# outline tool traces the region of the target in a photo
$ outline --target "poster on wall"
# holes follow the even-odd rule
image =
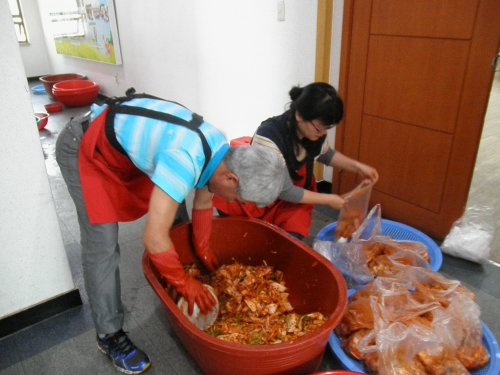
[[[99,0],[93,2],[91,0],[74,0],[68,0],[72,6],[50,13],[52,29],[57,53],[69,56],[91,60],[111,64],[118,65],[122,64],[114,6],[113,0]]]

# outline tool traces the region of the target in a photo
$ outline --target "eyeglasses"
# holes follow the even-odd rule
[[[308,121],[316,130],[319,133],[321,133],[330,129],[334,127],[335,126],[334,124],[325,126],[326,125],[320,125],[320,127],[319,127],[312,122],[314,121]]]

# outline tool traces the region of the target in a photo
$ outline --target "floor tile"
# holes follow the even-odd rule
[[[39,355],[31,357],[22,362],[27,374],[48,375],[68,375],[66,374],[79,375],[94,374],[98,375],[117,374],[117,372],[112,365],[106,356],[97,349],[94,333],[87,332],[67,340],[55,346],[49,348]]]
[[[7,374],[13,374],[16,372],[12,372],[20,366],[21,357],[17,348],[16,341],[13,335],[0,341],[0,354],[0,372],[2,375]],[[10,368],[9,372],[3,372]]]
[[[5,375],[29,375],[24,370],[22,363],[17,363],[13,365],[4,369],[3,370],[0,366],[0,374]]]
[[[443,254],[443,264],[440,271],[451,278],[457,279],[465,284],[490,295],[496,299],[500,299],[500,288],[498,287],[500,284],[500,268],[489,263],[481,264],[471,262],[466,260]]]

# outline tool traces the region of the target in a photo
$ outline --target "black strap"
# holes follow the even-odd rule
[[[127,96],[121,97],[111,97],[105,100],[105,103],[109,105],[118,104],[137,98],[143,98],[154,99],[168,102],[176,104],[183,107],[187,109],[188,108],[181,104],[174,101],[167,100],[149,94],[143,93],[136,93],[136,89],[132,87],[126,90],[125,95]]]
[[[90,119],[88,119],[84,121],[81,124],[83,133],[85,133],[87,131],[90,124]]]
[[[204,135],[199,128],[203,122],[203,117],[193,112],[191,121],[187,121],[176,116],[166,113],[140,107],[121,105],[121,103],[137,98],[147,98],[160,100],[180,105],[177,103],[159,98],[146,94],[135,94],[135,89],[131,88],[126,91],[126,97],[116,98],[110,98],[108,103],[109,109],[106,118],[105,129],[105,133],[109,142],[116,150],[124,155],[128,156],[123,148],[118,142],[114,128],[114,120],[116,114],[125,114],[150,118],[186,127],[191,130],[197,132],[201,140],[205,158],[205,162],[202,171],[203,172],[211,159],[212,153],[207,141]]]
[[[143,93],[141,94],[136,94],[135,88],[130,88],[126,90],[125,94],[127,96],[120,97],[116,97],[114,96],[109,98],[105,100],[105,103],[109,105],[118,104],[119,104],[123,102],[132,100],[132,99],[140,97],[145,98],[150,98],[152,99],[165,100],[160,98],[152,96],[148,94]]]
[[[308,156],[308,158],[306,162],[306,181],[303,188],[308,189],[311,187],[313,173],[314,165],[314,158]]]
[[[281,137],[274,137],[270,139],[275,142],[284,157],[289,174],[292,180],[299,181],[305,177],[300,175],[296,172],[299,166],[303,165],[302,162],[298,162],[295,156],[293,143],[289,133],[289,126],[287,122],[287,118],[282,118],[288,114],[286,113],[283,115],[269,118],[262,123],[270,122],[277,127]],[[324,137],[321,142],[315,140],[315,143],[303,144],[303,146],[306,150],[306,158],[304,162],[306,166],[306,171],[304,189],[308,189],[311,187],[315,160],[314,158],[315,150],[311,147],[321,147],[324,140]]]

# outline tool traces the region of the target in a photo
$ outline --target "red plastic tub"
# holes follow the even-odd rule
[[[68,92],[66,93],[79,92],[79,93],[86,92],[94,91],[99,85],[95,82],[89,80],[73,79],[74,80],[69,80],[58,82],[53,85],[52,92]]]
[[[56,99],[55,98],[52,93],[52,88],[55,83],[67,80],[80,79],[86,79],[86,76],[82,74],[74,73],[69,73],[65,74],[49,75],[40,77],[39,79],[42,83],[48,96],[52,99]]]
[[[91,104],[97,97],[99,89],[99,84],[95,82],[87,80],[68,80],[55,83],[52,89],[52,93],[57,100],[66,106],[82,106]]]
[[[149,283],[164,305],[168,321],[184,347],[205,375],[229,375],[312,374],[317,370],[321,363],[330,334],[340,321],[347,304],[347,287],[341,274],[330,262],[303,243],[277,227],[259,220],[239,217],[214,218],[210,245],[221,264],[229,264],[236,261],[246,265],[260,266],[264,261],[284,273],[284,280],[289,292],[289,301],[297,312],[303,314],[319,311],[329,318],[318,330],[293,342],[287,342],[274,345],[248,345],[231,343],[212,337],[191,324],[164,289],[165,283],[149,260],[147,251],[144,252],[142,263],[145,276]],[[194,254],[191,242],[192,231],[190,223],[183,223],[173,228],[170,233],[171,238],[183,264],[196,263],[199,267],[203,267]]]

